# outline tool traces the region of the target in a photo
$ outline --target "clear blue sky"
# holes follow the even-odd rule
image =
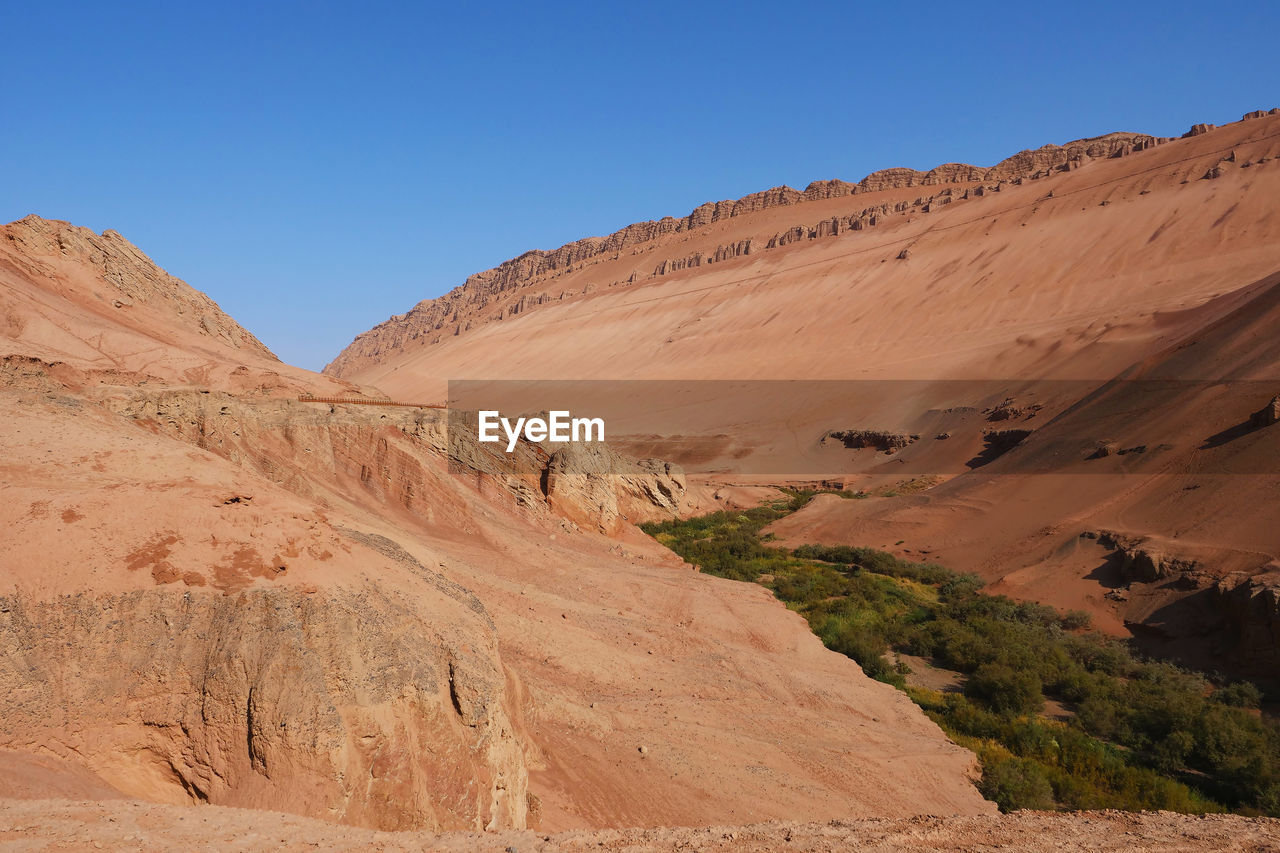
[[[1280,105],[1280,3],[952,3],[764,2],[532,3],[5,3],[0,120],[0,221],[32,213],[123,233],[173,273],[206,292],[287,361],[318,369],[359,332],[510,257],[765,188],[834,177],[854,180],[875,169],[959,161],[988,165],[1020,149],[1123,129],[1177,135],[1195,121],[1231,122],[1248,110]]]

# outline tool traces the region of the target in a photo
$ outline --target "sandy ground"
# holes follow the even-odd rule
[[[477,853],[525,853],[605,850],[620,853],[659,853],[663,851],[790,851],[816,853],[854,849],[870,851],[990,851],[1014,849],[1029,851],[1280,851],[1280,820],[1217,815],[1189,816],[1167,813],[1086,812],[1073,814],[1030,812],[985,817],[884,819],[800,823],[782,822],[740,826],[574,831],[549,835],[531,832],[427,834],[371,832],[275,813],[215,807],[185,808],[128,802],[98,803],[61,800],[32,801],[0,800],[0,848],[13,851],[62,851],[104,849],[216,851],[304,851],[333,849],[383,851],[465,851]]]

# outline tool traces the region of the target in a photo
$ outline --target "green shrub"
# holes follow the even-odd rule
[[[1065,630],[1072,631],[1086,629],[1090,627],[1092,622],[1091,616],[1087,612],[1080,610],[1071,610],[1061,616],[1060,623],[1061,627]]]
[[[852,624],[846,619],[831,617],[816,632],[827,647],[855,660],[863,669],[866,674],[874,678],[884,678],[892,672],[893,668],[885,659],[889,646],[886,640],[873,629],[863,624]]]
[[[975,594],[985,586],[985,582],[975,575],[969,574],[956,574],[941,583],[939,587],[939,594],[942,599],[949,601],[962,600]]]
[[[1262,701],[1262,691],[1255,685],[1248,682],[1236,682],[1213,692],[1213,700],[1225,705],[1243,708],[1259,708]]]
[[[1047,775],[1038,763],[1013,757],[996,757],[983,758],[983,775],[978,787],[984,797],[995,802],[1003,813],[1021,809],[1051,809],[1054,805],[1054,792]]]
[[[964,686],[964,695],[981,703],[996,713],[1010,715],[1037,713],[1043,706],[1044,700],[1041,683],[1034,673],[1015,670],[1003,664],[985,664],[973,672]]]

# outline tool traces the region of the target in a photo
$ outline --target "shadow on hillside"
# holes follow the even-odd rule
[[[1022,442],[1033,431],[1025,429],[1006,429],[988,432],[983,437],[985,447],[981,452],[969,460],[964,464],[970,469],[975,469],[985,466],[1011,450]]]
[[[1241,423],[1206,438],[1200,446],[1201,450],[1219,447],[1250,433],[1263,428],[1248,418]]]
[[[1084,576],[1086,579],[1094,581],[1100,585],[1109,589],[1117,589],[1129,585],[1123,574],[1123,565],[1124,559],[1122,555],[1117,552],[1111,554],[1097,567]]]

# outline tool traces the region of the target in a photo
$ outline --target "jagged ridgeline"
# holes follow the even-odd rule
[[[685,216],[635,223],[605,236],[580,239],[550,251],[533,250],[468,278],[463,285],[436,299],[427,300],[358,336],[324,370],[333,376],[348,376],[384,353],[397,350],[416,340],[425,345],[522,312],[526,308],[587,293],[593,288],[618,286],[784,246],[801,240],[822,238],[874,227],[892,216],[913,212],[927,213],[957,200],[999,191],[1005,184],[1017,184],[1076,168],[1091,160],[1125,156],[1163,143],[1169,139],[1136,133],[1113,133],[1102,136],[1022,151],[989,168],[953,163],[922,172],[908,168],[892,168],[874,172],[855,183],[838,180],[815,181],[802,191],[784,185],[733,200],[703,203]],[[657,257],[641,248],[664,236],[694,231],[730,219],[775,208],[796,207],[796,218],[804,217],[806,203],[915,187],[923,189],[918,197],[875,202],[853,212],[799,223],[762,238],[736,239],[703,251]],[[551,287],[536,293],[528,292],[558,276],[603,262],[621,260],[629,252],[635,259],[628,273],[568,292]]]

